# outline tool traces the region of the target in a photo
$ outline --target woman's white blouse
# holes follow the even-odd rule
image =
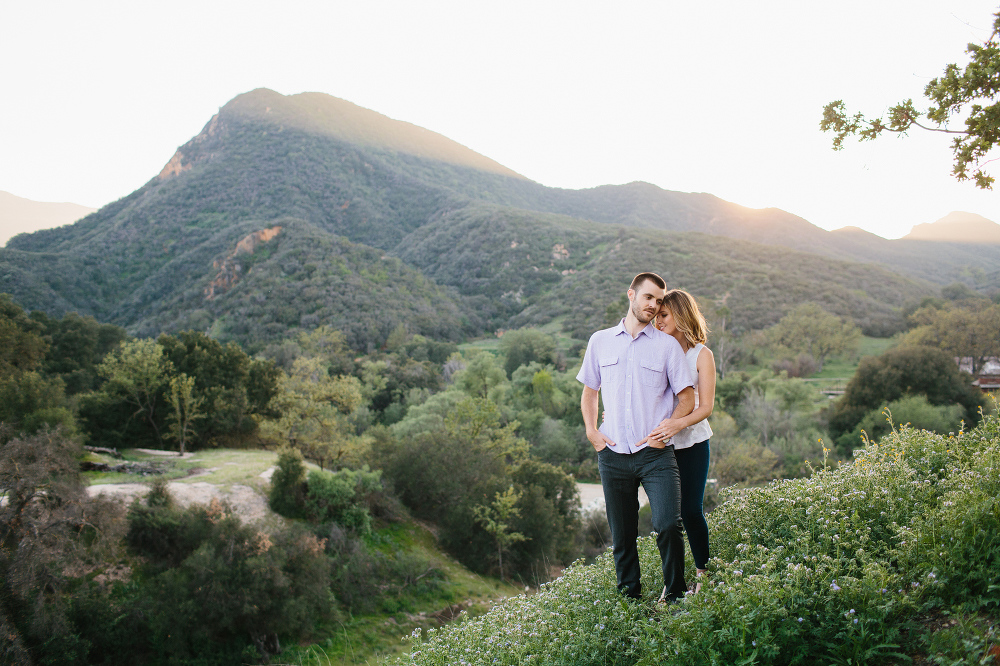
[[[713,433],[708,421],[705,419],[682,430],[669,441],[677,449],[689,448],[695,444],[710,439]],[[699,389],[699,377],[697,367],[697,361],[701,351],[706,346],[699,343],[687,351],[685,355],[694,382],[695,400],[695,410],[700,405]]]

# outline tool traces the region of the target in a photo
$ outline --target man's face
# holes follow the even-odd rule
[[[657,314],[666,291],[650,280],[646,280],[634,290],[629,289],[628,294],[632,314],[641,324],[648,324]]]

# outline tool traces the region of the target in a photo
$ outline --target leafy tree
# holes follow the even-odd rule
[[[183,373],[170,379],[168,396],[172,410],[167,420],[169,430],[167,437],[177,441],[180,456],[184,454],[186,445],[196,434],[194,422],[204,417],[204,413],[201,409],[203,398],[194,396],[194,378]]]
[[[733,411],[738,407],[751,387],[749,383],[751,377],[745,372],[733,373],[731,372],[729,376],[718,381],[716,387],[716,401],[725,411]]]
[[[758,485],[780,476],[779,460],[778,455],[763,445],[737,439],[720,446],[713,472],[722,487],[737,484],[748,486]]]
[[[491,535],[496,544],[498,565],[501,580],[504,576],[503,555],[512,545],[528,540],[523,534],[512,530],[511,521],[520,517],[520,511],[516,506],[522,495],[514,490],[513,484],[503,494],[496,492],[494,501],[487,505],[478,505],[473,508],[473,514],[477,522],[482,525],[484,530]]]
[[[825,311],[814,303],[806,303],[796,307],[788,313],[775,325],[766,332],[769,343],[777,355],[785,357],[793,357],[797,354],[806,353],[816,359],[821,365],[829,356],[855,350],[861,338],[861,333],[857,326]]]
[[[214,656],[213,661],[236,663],[245,645],[253,645],[259,654],[254,659],[265,659],[281,651],[278,635],[297,635],[333,614],[330,591],[331,561],[323,555],[323,544],[313,535],[297,528],[271,534],[242,523],[227,505],[216,502],[180,510],[169,502],[135,503],[128,514],[128,540],[131,550],[145,559],[145,598],[137,599],[132,612],[147,613],[148,646],[159,659],[180,662]]]
[[[306,458],[313,460],[322,468],[344,462],[348,458],[359,453],[362,441],[351,432],[346,416],[360,406],[362,399],[360,382],[355,377],[329,377],[326,365],[321,359],[301,357],[294,362],[291,373],[283,375],[279,381],[278,394],[274,399],[276,408],[280,414],[279,418],[265,420],[262,425],[262,433],[301,451]]]
[[[485,351],[476,355],[466,366],[463,370],[455,374],[454,379],[457,386],[468,395],[485,399],[489,397],[495,388],[499,387],[505,383],[507,378],[504,370],[499,367],[494,356]]]
[[[42,336],[44,329],[39,323],[30,319],[8,294],[0,294],[0,377],[9,376],[18,371],[26,371],[34,369],[41,363],[49,346]]]
[[[560,360],[556,351],[555,340],[550,336],[536,329],[528,328],[523,328],[518,330],[506,331],[500,339],[499,347],[501,354],[505,357],[504,369],[508,377],[511,377],[516,369],[521,366],[533,362],[537,362],[543,364],[558,365]]]
[[[953,302],[984,301],[988,299],[985,296],[974,290],[964,283],[960,282],[955,282],[941,288],[942,298]]]
[[[356,353],[349,348],[345,334],[326,325],[322,325],[312,330],[299,333],[296,341],[303,355],[321,358],[329,364],[328,371],[331,376],[355,374],[356,368]]]
[[[415,408],[393,428],[394,437],[378,441],[371,455],[382,464],[385,476],[405,504],[420,518],[434,520],[441,528],[441,543],[462,561],[478,571],[487,571],[486,564],[496,561],[496,541],[475,518],[474,507],[483,505],[512,486],[520,498],[516,504],[520,516],[509,516],[510,530],[527,537],[503,553],[504,571],[523,576],[543,576],[544,562],[565,562],[574,559],[575,533],[579,529],[578,502],[573,478],[557,467],[529,458],[527,442],[517,436],[519,422],[505,420],[503,410],[489,398],[471,397],[456,387],[431,397],[426,403]]]
[[[198,441],[200,445],[219,444],[235,440],[244,441],[256,432],[257,423],[253,416],[271,414],[270,402],[277,390],[278,371],[271,362],[252,359],[234,342],[223,344],[201,332],[184,331],[174,335],[161,335],[157,340],[174,374],[181,373],[193,380],[192,397],[200,401],[203,413],[199,420]]]
[[[157,445],[162,448],[162,434],[163,424],[156,410],[162,405],[161,396],[162,390],[169,382],[169,378],[173,371],[172,363],[166,358],[162,347],[150,338],[123,343],[118,349],[107,356],[98,366],[98,374],[107,381],[103,390],[104,394],[118,396],[133,409],[131,417],[145,423],[154,435]]]
[[[969,43],[965,51],[970,57],[965,68],[949,63],[941,76],[933,79],[923,88],[930,105],[926,110],[918,110],[911,98],[889,108],[887,118],[866,118],[860,113],[849,116],[842,100],[826,104],[820,128],[834,133],[833,147],[836,151],[842,149],[844,140],[853,135],[862,140],[872,140],[885,133],[904,134],[913,127],[955,135],[952,144],[954,159],[953,173],[958,181],[973,179],[977,187],[990,190],[995,179],[983,171],[988,154],[1000,140],[1000,104],[997,100],[997,72],[1000,67],[1000,12],[997,12],[990,38],[981,44]],[[949,122],[959,117],[967,109],[963,130],[950,129]]]
[[[973,375],[977,373],[990,357],[1000,357],[1000,305],[991,305],[977,308],[949,307],[938,309],[927,307],[919,309],[910,318],[918,325],[904,336],[901,344],[934,347],[957,357],[971,359]]]
[[[856,443],[849,433],[871,411],[886,403],[891,403],[906,396],[923,395],[929,404],[937,406],[957,404],[962,406],[967,423],[973,424],[979,421],[978,409],[986,402],[983,396],[972,384],[969,375],[960,372],[952,356],[942,350],[926,347],[897,347],[877,356],[865,357],[847,386],[844,394],[834,405],[829,417],[830,431],[840,449],[845,452],[851,450]]]
[[[359,470],[342,469],[335,472],[329,472],[313,470],[308,475],[306,482],[306,492],[304,504],[305,512],[308,518],[318,523],[333,522],[345,528],[364,535],[370,534],[371,528],[371,516],[364,502],[365,496],[382,490],[381,471],[371,471],[365,466]]]
[[[99,323],[93,316],[82,316],[74,312],[69,312],[60,319],[53,318],[40,311],[33,311],[29,317],[43,326],[45,338],[50,345],[41,367],[47,375],[57,375],[65,381],[67,394],[72,395],[96,389],[100,383],[96,369],[101,360],[127,338],[125,330],[115,325]]]
[[[64,433],[71,436],[76,434],[77,426],[73,414],[70,410],[64,394],[62,380],[58,377],[46,377],[38,371],[19,372],[5,377],[0,376],[0,422],[8,423],[26,434],[34,433],[46,427],[62,427]]]
[[[124,520],[121,504],[110,500],[88,498],[80,476],[78,461],[80,447],[56,430],[44,430],[32,436],[12,437],[8,429],[0,433],[0,536],[0,652],[4,663],[87,663],[87,643],[69,630],[71,609],[67,601],[68,592],[81,589],[70,572],[100,568],[119,555]]]
[[[756,436],[766,448],[775,437],[782,436],[787,436],[794,428],[791,411],[774,400],[769,400],[761,390],[752,388],[743,399],[736,414],[739,422],[743,430]]]

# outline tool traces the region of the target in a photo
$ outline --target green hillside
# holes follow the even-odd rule
[[[643,183],[578,191],[546,189],[441,136],[324,95],[283,96],[260,89],[233,99],[144,186],[71,226],[16,236],[0,252],[0,289],[28,308],[59,314],[72,310],[123,326],[138,336],[192,328],[257,349],[295,330],[328,323],[347,332],[351,346],[366,350],[380,345],[401,320],[413,332],[448,340],[567,315],[567,330],[580,337],[597,324],[633,273],[654,268],[699,295],[724,300],[743,329],[771,324],[792,304],[810,299],[855,320],[873,335],[898,330],[900,306],[932,292],[929,274],[913,281],[869,265],[834,260],[729,238],[738,227],[743,237],[770,243],[776,233],[791,238],[821,231],[782,211],[753,211],[704,194],[670,193]],[[280,226],[283,231],[248,254],[238,251],[239,244],[253,234]],[[703,230],[716,236],[676,231]]]
[[[761,328],[773,324],[798,302],[814,301],[829,311],[853,319],[871,334],[889,334],[899,326],[898,308],[927,292],[925,286],[876,266],[838,261],[786,249],[695,233],[678,233],[596,224],[557,215],[541,215],[514,209],[476,205],[442,214],[412,234],[399,255],[439,283],[455,287],[461,293],[511,312],[509,326],[542,325],[563,316],[563,328],[582,340],[603,324],[606,308],[621,298],[631,278],[642,270],[655,270],[671,285],[726,304],[738,329]]]
[[[993,664],[999,640],[997,605],[1000,600],[1000,499],[1000,422],[989,416],[974,430],[950,437],[904,427],[858,451],[854,463],[821,468],[809,478],[775,481],[763,487],[730,491],[728,500],[708,516],[714,549],[702,590],[667,608],[654,602],[659,592],[659,557],[653,536],[642,537],[639,542],[645,600],[626,601],[616,591],[613,559],[609,551],[593,565],[577,564],[537,594],[508,600],[483,616],[437,630],[414,633],[412,652],[394,663],[422,666],[458,664],[643,665],[662,664]]]

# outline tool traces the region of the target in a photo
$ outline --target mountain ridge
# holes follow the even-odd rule
[[[23,233],[29,233],[73,223],[98,209],[68,202],[40,202],[17,196],[8,192],[0,191],[0,247],[14,236]]]
[[[983,243],[996,244],[1000,243],[1000,225],[980,215],[962,211],[953,211],[947,215],[933,222],[915,225],[903,239],[939,242],[966,243]]]
[[[0,291],[9,291],[28,309],[75,310],[124,326],[136,336],[194,328],[259,349],[296,331],[325,324],[346,329],[352,346],[362,349],[380,345],[400,322],[413,332],[449,339],[559,318],[575,336],[602,324],[607,308],[620,300],[622,276],[662,264],[673,281],[710,300],[736,294],[728,303],[736,329],[770,325],[798,302],[810,299],[880,335],[899,330],[902,306],[935,292],[948,274],[897,274],[833,247],[825,256],[816,245],[830,234],[789,213],[775,209],[749,209],[711,195],[673,192],[642,182],[575,191],[550,188],[523,178],[343,138],[310,117],[275,124],[267,103],[278,93],[255,91],[226,105],[144,186],[71,226],[15,237],[0,254]],[[250,254],[235,251],[246,237],[279,226],[283,230]],[[205,298],[223,264],[236,281],[217,297]],[[377,125],[398,123],[357,106],[355,111]],[[780,239],[803,247],[778,249]],[[281,107],[294,115],[298,105]]]

